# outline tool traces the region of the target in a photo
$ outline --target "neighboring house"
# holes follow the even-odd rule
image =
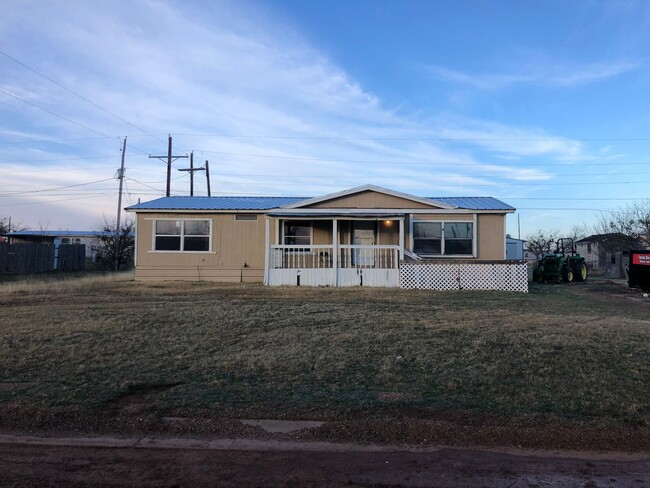
[[[425,259],[448,263],[504,263],[506,258],[505,218],[514,208],[492,197],[453,197],[425,198],[367,185],[315,198],[293,197],[165,197],[131,206],[125,210],[136,213],[136,280],[182,280],[257,281],[272,285],[398,286],[400,262]]]
[[[625,277],[625,273],[624,268],[629,265],[629,250],[639,246],[638,242],[624,234],[614,233],[606,234],[595,234],[576,241],[575,243],[577,253],[583,256],[591,274],[598,275],[603,275],[609,278],[621,278]]]

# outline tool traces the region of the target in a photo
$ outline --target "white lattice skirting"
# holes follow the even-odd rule
[[[528,280],[527,265],[523,263],[485,264],[419,264],[401,263],[400,268],[400,287],[411,289],[456,290],[464,289],[471,290],[496,290],[528,293]]]

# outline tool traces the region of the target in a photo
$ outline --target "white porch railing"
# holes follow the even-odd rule
[[[319,246],[307,245],[272,245],[270,256],[270,269],[293,269],[297,268],[316,269],[330,269],[333,265],[333,254],[334,246],[330,245]]]
[[[399,286],[399,246],[329,245],[271,245],[269,249],[269,258],[267,273],[267,284],[274,285],[341,286]]]
[[[340,256],[338,268],[364,268],[387,269],[394,269],[398,268],[399,260],[399,246],[385,245],[366,246],[360,245],[340,245]]]
[[[316,269],[331,269],[334,265],[333,255],[335,246],[329,245],[272,245],[270,256],[270,269],[291,269],[295,268]],[[383,245],[372,246],[356,245],[338,245],[339,256],[336,262],[338,268],[364,268],[387,269],[397,269],[399,262],[399,246]]]

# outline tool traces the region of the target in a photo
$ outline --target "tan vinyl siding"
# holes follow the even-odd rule
[[[312,245],[330,245],[333,243],[332,236],[332,221],[313,221],[312,230]]]
[[[458,214],[444,213],[446,214],[438,213],[433,213],[431,214],[413,214],[414,221],[421,220],[444,221],[473,221],[473,214],[469,213]]]
[[[505,259],[505,215],[485,214],[480,214],[478,217],[478,258],[482,260],[501,260]]]
[[[167,280],[190,281],[210,281],[233,282],[262,282],[264,275],[264,268],[213,268],[202,266],[197,266],[192,268],[175,266],[142,266],[138,265],[136,269],[135,278],[139,281],[158,281]]]
[[[262,281],[264,264],[265,219],[261,218],[256,221],[235,221],[233,214],[191,214],[148,213],[138,214],[137,235],[138,239],[136,279],[173,279],[235,281]],[[210,220],[212,224],[212,233],[211,252],[156,252],[153,248],[153,222],[157,219],[167,219],[180,220],[195,219]]]
[[[380,220],[378,223],[378,245],[399,245],[399,220],[392,220],[388,221],[384,220]]]
[[[360,193],[344,197],[334,199],[312,205],[305,208],[345,208],[368,209],[394,209],[401,208],[405,209],[414,208],[436,208],[435,206],[417,202],[410,200],[401,198],[372,191],[365,191]]]

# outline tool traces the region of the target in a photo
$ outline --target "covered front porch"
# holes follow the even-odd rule
[[[266,226],[265,284],[276,286],[282,285],[303,286],[364,286],[399,287],[399,263],[404,257],[405,228],[403,215],[386,215],[359,215],[306,217],[298,215],[281,215],[274,219],[267,218]]]

